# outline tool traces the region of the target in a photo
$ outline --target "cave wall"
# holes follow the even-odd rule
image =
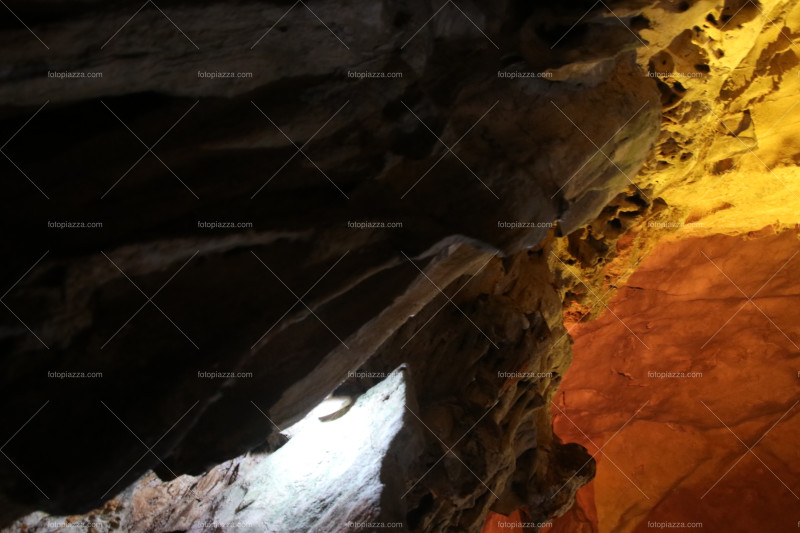
[[[791,321],[793,282],[778,271],[797,248],[796,237],[800,187],[797,180],[797,4],[793,2],[657,2],[641,11],[651,24],[640,32],[649,45],[638,49],[638,63],[656,78],[662,97],[662,130],[656,147],[630,189],[609,204],[600,217],[555,245],[552,262],[565,302],[565,326],[576,339],[576,364],[566,378],[555,412],[557,433],[584,445],[598,460],[598,480],[577,494],[578,505],[554,525],[554,531],[643,531],[657,524],[702,521],[706,529],[730,531],[783,530],[795,527],[794,421],[783,419],[777,432],[762,443],[764,463],[749,455],[704,499],[703,494],[739,457],[736,438],[695,398],[703,399],[716,412],[735,410],[741,414],[729,423],[749,447],[794,403],[796,339]],[[747,304],[747,313],[732,320],[733,328],[714,346],[701,347],[720,325],[715,317],[733,315],[741,305],[736,287],[720,285],[725,278],[699,251],[704,251],[750,295],[769,280],[763,299],[754,299],[768,317]],[[641,420],[610,442],[607,452],[623,469],[652,498],[648,500],[591,442],[602,445],[648,398],[652,400]],[[703,379],[653,379],[646,374],[658,368],[685,370],[690,367],[705,370]],[[652,349],[648,349],[613,316],[618,315]],[[712,328],[701,341],[698,336],[705,328]],[[626,415],[617,407],[626,403]]]
[[[642,188],[650,187],[673,208],[688,235],[739,234],[772,225],[779,229],[793,227],[797,222],[797,206],[800,201],[800,184],[797,168],[799,148],[796,133],[800,112],[796,106],[798,86],[798,28],[800,24],[800,8],[795,1],[740,2],[731,0],[722,3],[706,1],[686,2],[680,12],[668,3],[654,4],[642,12],[652,23],[641,35],[651,44],[640,51],[639,63],[658,74],[664,112],[662,129],[656,150],[640,176]]]
[[[661,111],[657,87],[636,66],[636,36],[629,30],[639,5],[620,3],[625,24],[597,10],[568,32],[587,7],[581,3],[536,7],[520,1],[485,5],[350,1],[311,8],[281,3],[43,3],[8,2],[13,13],[0,30],[4,58],[0,127],[6,142],[4,215],[9,254],[0,272],[8,287],[2,328],[4,433],[8,435],[0,494],[5,524],[31,512],[106,514],[111,525],[143,518],[129,510],[143,487],[173,513],[189,484],[213,485],[230,473],[231,461],[264,461],[281,452],[279,430],[299,420],[356,370],[408,366],[418,417],[404,419],[403,435],[422,438],[421,449],[377,505],[405,509],[404,525],[413,531],[479,530],[490,507],[506,514],[517,508],[542,519],[564,511],[590,474],[572,476],[586,458],[584,449],[556,440],[546,407],[571,356],[561,319],[561,295],[548,265],[553,236],[572,233],[598,217],[635,177],[657,138]],[[49,516],[35,513],[10,527],[47,531]],[[253,78],[207,79],[197,71],[253,72]],[[53,221],[101,221],[102,228],[53,228]],[[101,79],[51,77],[65,70],[104,72]],[[499,71],[547,72],[551,79],[499,77]],[[103,372],[97,379],[53,378],[52,372]],[[497,372],[553,373],[547,378],[504,379]],[[401,72],[403,77],[358,79],[348,73]],[[201,228],[209,220],[250,224],[248,228]],[[245,372],[249,377],[202,378],[200,372]],[[353,222],[402,223],[402,227],[359,227]],[[167,520],[142,528],[163,531]],[[520,220],[531,227],[500,227]]]
[[[398,433],[423,444],[397,483],[382,495],[384,506],[406,509],[405,527],[425,531],[478,530],[488,510],[545,520],[564,511],[590,474],[572,478],[586,453],[555,438],[547,407],[572,356],[561,313],[569,324],[594,317],[659,242],[718,233],[737,234],[770,225],[776,232],[796,225],[798,206],[795,32],[800,12],[793,2],[583,2],[552,5],[350,1],[317,6],[276,2],[149,3],[10,1],[0,28],[4,65],[0,72],[4,238],[9,251],[0,271],[8,289],[0,331],[6,442],[0,498],[5,524],[37,509],[60,515],[94,510],[115,524],[142,488],[155,492],[169,515],[188,486],[224,479],[236,464],[261,465],[282,443],[277,430],[298,421],[342,382],[359,394],[377,383],[345,378],[358,369],[385,373],[406,363],[415,410]],[[102,229],[52,228],[52,221],[102,221]],[[48,372],[103,372],[102,379],[55,379]],[[48,73],[102,71],[103,78],[56,78]],[[248,378],[205,379],[198,372],[249,372]],[[499,372],[554,373],[548,378],[501,379]],[[252,77],[208,79],[197,72],[252,72]],[[45,528],[47,516],[35,513],[17,524]],[[249,228],[204,228],[206,221],[248,223]],[[501,77],[497,71],[545,73],[547,77]],[[402,223],[402,227],[354,227],[354,222]],[[402,77],[360,78],[363,73],[401,73]],[[526,228],[500,227],[516,220],[533,224]],[[554,499],[552,488],[573,479]]]
[[[778,232],[768,227],[762,231],[736,236],[720,235],[682,239],[657,246],[609,303],[610,311],[592,322],[582,322],[572,327],[574,359],[555,398],[554,423],[558,436],[584,445],[597,460],[597,477],[577,497],[578,505],[552,527],[553,532],[642,532],[658,528],[690,529],[685,525],[700,523],[705,531],[788,531],[796,527],[798,516],[798,450],[796,444],[800,424],[797,411],[799,332],[796,317],[799,235],[795,228]]]
[[[646,163],[625,192],[610,202],[598,218],[556,244],[551,262],[569,310],[567,321],[586,315],[589,321],[604,309],[586,286],[606,303],[659,243],[715,234],[742,235],[769,226],[778,232],[796,227],[800,210],[800,183],[797,171],[798,83],[799,83],[797,29],[800,25],[800,9],[795,1],[748,2],[700,0],[683,2],[660,1],[641,7],[640,16],[647,21],[638,32],[644,42],[636,46],[637,62],[659,89],[662,112],[660,135]],[[577,277],[566,271],[562,261],[580,273]]]

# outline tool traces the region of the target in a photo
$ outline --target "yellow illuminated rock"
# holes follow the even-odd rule
[[[652,196],[663,198],[680,221],[693,223],[681,228],[675,236],[741,233],[769,225],[777,229],[793,226],[800,221],[800,138],[796,135],[800,124],[800,36],[800,3],[768,0],[757,6],[751,2],[742,3],[735,9],[723,9],[714,1],[695,1],[683,14],[675,15],[675,3],[664,2],[643,12],[651,26],[640,34],[650,45],[639,48],[639,63],[646,70],[656,70],[664,107],[663,126],[658,145],[645,168],[636,179],[638,185]]]

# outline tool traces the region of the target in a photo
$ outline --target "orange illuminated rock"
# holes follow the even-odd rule
[[[776,234],[768,230],[742,237],[718,236],[688,239],[657,247],[615,296],[599,320],[574,326],[574,361],[564,379],[553,410],[555,431],[563,440],[581,443],[597,458],[596,481],[580,490],[577,504],[551,531],[641,532],[701,522],[705,532],[795,531],[800,517],[800,408],[797,404],[800,379],[800,286],[800,244],[795,230]]]
[[[496,513],[490,511],[487,516],[485,524],[482,533],[522,533],[523,531],[522,527],[517,524],[521,523],[520,511],[516,511],[508,516]]]

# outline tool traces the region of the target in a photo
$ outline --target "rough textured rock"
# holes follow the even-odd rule
[[[800,330],[792,302],[797,296],[799,235],[796,229],[775,234],[771,227],[749,236],[691,238],[659,246],[639,267],[610,303],[611,313],[573,328],[575,361],[556,396],[555,427],[561,437],[583,444],[597,459],[597,478],[578,495],[579,506],[554,525],[553,531],[601,531],[642,532],[654,529],[647,524],[702,522],[704,531],[789,531],[797,526],[798,463],[797,359]]]
[[[95,512],[82,516],[52,517],[38,513],[28,516],[9,529],[33,532],[55,531],[62,527],[81,532],[121,530],[154,532],[158,531],[219,532],[234,530],[245,532],[329,532],[391,528],[403,523],[402,486],[398,483],[418,452],[421,434],[410,412],[416,405],[403,369],[398,369],[363,395],[342,417],[325,423],[313,415],[292,428],[292,438],[273,453],[262,452],[235,458],[220,465],[200,477],[184,476],[163,483],[152,473],[146,475]],[[385,524],[381,526],[367,526],[361,524]]]
[[[740,235],[769,225],[777,230],[795,227],[800,209],[800,181],[796,127],[800,118],[796,95],[800,81],[796,28],[800,27],[800,8],[796,2],[779,1],[749,2],[718,2],[711,0],[697,0],[689,2],[661,1],[642,6],[640,34],[645,43],[636,43],[637,61],[645,74],[655,81],[661,94],[662,125],[658,143],[627,192],[611,202],[596,220],[553,246],[559,260],[575,268],[590,289],[606,302],[657,244],[666,240],[717,234]],[[584,286],[554,257],[552,262],[566,302],[571,307],[567,320],[575,320],[589,310],[589,320],[604,309]]]
[[[658,74],[664,112],[661,135],[655,151],[637,180],[640,187],[665,200],[687,225],[685,231],[692,235],[734,234],[757,230],[765,226],[792,227],[798,222],[797,207],[800,202],[800,175],[797,170],[799,147],[796,132],[800,114],[796,96],[800,82],[798,75],[798,29],[800,25],[800,4],[791,1],[723,2],[700,0],[681,3],[682,11],[672,2],[659,2],[642,11],[651,24],[640,32],[650,47],[639,49],[639,64]]]
[[[170,491],[155,478],[137,481],[152,469],[164,480],[199,475],[211,485],[228,462],[276,438],[264,415],[282,428],[297,421],[340,385],[365,388],[373,383],[344,382],[351,371],[408,365],[425,430],[422,451],[397,483],[406,488],[404,523],[413,531],[479,530],[490,507],[506,514],[518,508],[541,521],[564,511],[587,476],[572,476],[587,456],[581,447],[561,444],[553,435],[547,406],[571,357],[561,319],[561,298],[547,263],[552,262],[547,224],[566,236],[598,218],[641,168],[659,131],[659,92],[635,65],[634,36],[615,19],[594,12],[558,47],[547,46],[586,11],[581,3],[534,8],[522,2],[448,5],[422,1],[405,4],[390,1],[334,3],[315,11],[327,27],[299,4],[284,19],[285,3],[107,3],[8,2],[45,45],[13,20],[0,31],[8,66],[2,70],[0,120],[8,180],[3,216],[23,230],[6,236],[11,255],[0,270],[6,283],[2,370],[3,433],[9,436],[0,487],[4,523],[38,508],[56,515],[100,508],[124,486]],[[42,79],[48,71],[103,70],[103,79]],[[53,230],[48,221],[103,221],[103,229]],[[198,79],[197,70],[253,72],[253,78]],[[498,77],[503,70],[550,70],[554,79]],[[347,72],[402,72],[402,78],[355,80]],[[50,379],[47,372],[103,372],[97,379]],[[247,222],[250,227],[217,229],[198,227],[205,221]],[[497,372],[550,373],[547,377],[501,378]],[[402,223],[402,227],[355,228],[362,221]],[[623,23],[632,25],[639,6],[626,4]],[[230,378],[205,379],[200,372],[235,372]],[[530,228],[503,228],[500,222],[533,222]],[[615,37],[597,43],[607,29]]]
[[[563,2],[547,6],[509,0],[493,4],[349,0],[309,7],[283,2],[69,2],[8,0],[0,33],[0,133],[4,180],[3,215],[8,256],[0,268],[5,283],[0,398],[8,414],[0,425],[8,440],[0,449],[0,521],[5,524],[37,509],[17,524],[49,532],[65,525],[59,515],[82,512],[111,527],[158,531],[197,530],[206,521],[231,523],[231,510],[261,524],[270,511],[265,498],[246,496],[304,437],[283,442],[276,429],[299,421],[332,391],[370,398],[390,381],[348,376],[357,371],[382,375],[405,363],[414,397],[408,409],[385,412],[387,424],[420,448],[365,493],[390,499],[350,499],[333,487],[330,509],[361,509],[364,517],[399,519],[411,531],[489,531],[498,515],[539,524],[565,512],[595,468],[584,449],[554,435],[549,404],[554,397],[595,443],[621,421],[619,381],[634,399],[656,393],[658,407],[615,438],[608,455],[631,453],[653,435],[667,439],[682,428],[703,451],[728,431],[697,417],[679,427],[671,414],[688,393],[635,386],[638,368],[631,357],[649,345],[647,330],[638,344],[604,309],[643,321],[663,297],[696,314],[694,326],[729,297],[730,286],[690,286],[691,292],[712,291],[712,298],[687,301],[668,269],[698,266],[678,253],[656,255],[621,293],[617,292],[661,241],[795,227],[800,206],[797,88],[799,4],[784,0]],[[634,489],[599,457],[599,480],[577,495],[579,504],[557,527],[571,531],[638,530],[650,519],[694,518],[693,488],[738,451],[733,441],[719,454],[689,455],[685,471],[642,464],[631,476],[657,471],[659,504],[640,503]],[[606,376],[613,392],[579,379],[555,396],[572,357],[568,332],[577,333],[579,357],[595,331],[603,335],[574,373]],[[674,245],[673,252],[702,241],[726,259],[726,249],[751,249],[750,259],[792,249],[794,236],[783,232],[766,251],[719,237]],[[754,529],[743,509],[723,506],[763,471],[743,469],[717,497],[721,512]],[[782,366],[792,359],[754,328],[737,331],[739,345],[766,345]],[[736,421],[743,436],[756,435],[781,399]],[[786,425],[766,458],[791,462],[792,430]],[[673,353],[681,336],[660,326],[666,361],[693,362],[685,353]],[[558,433],[593,449],[556,408]],[[102,229],[53,229],[49,221],[103,221]],[[48,71],[102,71],[103,78],[53,78]],[[789,282],[763,304],[777,312],[793,288]],[[310,508],[299,530],[320,527],[325,512]],[[51,372],[103,372],[102,379],[52,378]],[[596,357],[600,344],[612,355],[625,350],[625,368],[608,368],[614,357]],[[500,78],[498,71],[546,72],[551,78]],[[197,74],[216,70],[253,73],[246,77],[208,79]],[[248,227],[200,228],[205,221],[247,222]],[[724,516],[711,513],[702,519],[733,532]],[[730,375],[719,353],[708,372]],[[366,72],[403,74],[392,79],[351,77]],[[649,290],[647,279],[670,279],[670,287]],[[734,420],[728,400],[709,406]],[[201,378],[200,372],[242,372],[220,379]],[[365,221],[393,223],[395,227],[353,227]],[[359,404],[329,428],[354,420]],[[775,512],[774,531],[793,525]],[[348,517],[340,513],[324,530],[342,526]],[[759,394],[754,379],[739,397]],[[516,221],[533,223],[527,228],[501,226]],[[620,490],[628,499],[622,507],[613,498]]]
[[[800,207],[797,149],[798,28],[800,13],[796,2],[657,2],[642,9],[647,23],[640,33],[648,44],[637,48],[638,63],[655,77],[662,96],[663,121],[659,143],[631,188],[609,204],[596,220],[553,245],[552,265],[565,305],[565,324],[585,353],[586,367],[575,366],[576,381],[565,388],[577,394],[575,411],[565,410],[596,443],[610,436],[604,412],[623,414],[613,405],[619,387],[634,387],[629,378],[645,371],[630,357],[623,363],[602,355],[603,346],[616,353],[619,337],[604,343],[587,322],[606,312],[602,324],[622,327],[604,307],[660,244],[699,236],[736,235],[738,239],[691,241],[699,246],[713,247],[721,257],[736,257],[739,262],[731,267],[746,279],[763,274],[762,284],[779,266],[771,258],[790,256],[797,243],[785,233],[779,242],[741,245],[738,237],[796,229]],[[735,450],[722,446],[716,454],[708,441],[721,427],[676,426],[674,422],[691,410],[693,418],[709,414],[701,404],[670,410],[693,390],[686,386],[663,392],[679,397],[655,406],[645,422],[628,430],[622,455],[673,437],[676,431],[699,436],[694,442],[702,451],[702,457],[684,448],[664,450],[657,457],[673,458],[676,464],[688,457],[684,468],[665,469],[647,456],[635,471],[656,486],[654,502],[639,502],[638,493],[601,455],[598,481],[578,492],[579,505],[555,526],[557,531],[645,531],[648,520],[682,522],[704,519],[705,527],[728,531],[794,528],[795,499],[760,463],[741,469],[770,501],[737,497],[748,492],[741,483],[702,506],[696,487],[713,468],[735,461]],[[787,405],[790,368],[773,375],[773,357],[786,362],[792,359],[769,338],[782,336],[764,319],[755,335],[765,343],[759,350],[770,353],[768,378],[753,359],[752,378],[713,385],[736,391],[736,397],[761,397],[767,391],[775,408],[749,424],[757,428],[773,413],[773,423]],[[666,318],[663,302],[647,298],[648,292],[627,288],[615,313],[641,314],[661,323],[686,321],[685,317]],[[794,463],[791,430],[784,427],[784,434],[774,436],[766,463],[773,469]],[[665,260],[660,252],[662,271],[647,279],[668,278],[667,295],[683,282],[669,273],[686,265],[678,252]],[[706,320],[718,295],[708,293],[713,303],[685,296],[682,309],[697,309],[695,329],[711,327]],[[586,445],[590,453],[598,451],[561,415],[556,432]],[[626,352],[639,353],[645,349],[628,332],[620,332]],[[687,349],[677,359],[705,364],[707,354]],[[794,294],[791,282],[773,290],[774,302]],[[662,341],[661,355],[682,338],[669,328],[670,339]],[[731,409],[737,402],[728,394],[711,408]],[[652,309],[625,310],[633,301],[658,306]],[[772,317],[791,317],[791,308],[777,306]],[[769,519],[749,511],[755,508],[773,509]],[[790,474],[786,483],[797,493]],[[622,494],[627,503],[620,503],[615,494]],[[743,344],[760,344],[751,337]],[[637,321],[629,314],[625,322]]]

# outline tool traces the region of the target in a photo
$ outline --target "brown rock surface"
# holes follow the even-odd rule
[[[649,522],[701,522],[706,531],[790,531],[800,519],[800,474],[796,444],[800,427],[797,410],[800,330],[793,301],[798,297],[796,280],[800,272],[798,232],[787,231],[777,234],[769,230],[748,237],[718,236],[687,239],[657,247],[617,293],[602,318],[573,327],[575,363],[566,374],[554,406],[554,428],[561,438],[583,444],[597,459],[597,478],[579,495],[580,506],[558,521],[552,531],[645,532]],[[578,529],[575,524],[586,522],[580,515],[588,516],[595,526]]]
[[[421,450],[393,479],[392,504],[412,531],[478,531],[490,512],[542,523],[566,511],[595,470],[579,442],[594,447],[559,418],[555,437],[549,405],[573,356],[564,324],[606,335],[606,351],[628,366],[649,337],[674,364],[691,364],[680,335],[646,327],[640,340],[611,335],[608,314],[590,324],[651,251],[660,285],[640,301],[624,288],[618,300],[637,326],[656,296],[717,292],[690,307],[689,340],[711,326],[702,305],[722,305],[739,297],[725,283],[675,278],[669,268],[710,268],[693,257],[663,252],[702,242],[727,261],[761,239],[783,253],[791,249],[793,235],[728,240],[716,234],[740,235],[768,225],[778,231],[795,227],[800,209],[798,66],[799,3],[781,0],[744,3],[704,0],[525,2],[344,1],[310,6],[280,2],[68,2],[7,0],[0,29],[0,136],[4,158],[3,225],[8,257],[0,266],[6,312],[0,323],[0,400],[8,413],[0,428],[10,438],[0,450],[0,524],[20,517],[48,532],[45,512],[107,514],[121,507],[165,519],[142,527],[158,532],[195,527],[219,494],[210,489],[189,505],[183,495],[193,483],[214,488],[256,449],[268,464],[284,440],[276,429],[298,421],[335,389],[357,396],[380,385],[380,379],[347,377],[355,371],[385,373],[405,363],[416,408],[401,430],[422,437]],[[559,527],[577,531],[614,522],[627,529],[688,510],[694,496],[669,492],[682,469],[655,465],[654,489],[675,498],[649,507],[626,481],[617,485],[600,455],[600,476]],[[588,376],[562,408],[585,403],[579,417],[601,441],[623,417],[618,404],[645,398],[630,369],[612,369],[608,382],[636,394],[597,396],[589,374],[608,377],[607,358],[581,358],[573,373]],[[755,378],[710,407],[748,440],[781,405],[762,396],[789,390]],[[696,413],[686,437],[701,451],[683,454],[702,479],[736,452],[735,438]],[[675,393],[643,408],[642,421],[625,428],[638,438],[670,442],[676,422],[668,417],[687,395]],[[744,327],[742,342],[785,360],[780,341]],[[794,288],[788,278],[761,306],[778,315]],[[749,394],[766,402],[763,411],[737,420],[737,401]],[[793,435],[782,422],[766,463],[781,456]],[[102,221],[102,230],[57,230],[50,221]],[[624,448],[621,432],[610,445],[608,454],[636,457],[637,443]],[[103,78],[58,79],[49,72],[102,71]],[[103,372],[102,379],[55,379],[51,372]],[[212,80],[197,73],[220,70],[253,75]],[[720,454],[708,454],[710,437],[731,437]],[[718,486],[707,496],[722,505],[734,496]],[[551,77],[500,77],[498,71],[545,73]],[[729,474],[733,483],[752,473],[740,465]],[[364,72],[401,74],[390,79],[358,78]],[[201,372],[242,372],[220,379],[201,378]],[[235,222],[229,228],[201,228],[203,221]],[[736,365],[723,363],[713,372],[735,374]],[[348,498],[331,489],[333,509]],[[659,242],[710,236],[659,248]],[[740,272],[754,278],[762,272],[751,265]],[[308,509],[309,524],[325,512]],[[723,515],[706,518],[716,528]]]
[[[11,1],[5,6],[17,16],[0,27],[3,55],[0,122],[5,160],[4,221],[22,229],[5,235],[10,255],[0,268],[5,283],[0,399],[10,414],[1,421],[9,461],[0,461],[0,502],[3,524],[35,509],[58,515],[101,509],[111,495],[136,484],[151,469],[164,481],[199,476],[260,446],[277,446],[276,429],[297,422],[358,369],[408,367],[425,425],[423,450],[396,483],[410,491],[404,499],[406,525],[413,530],[446,531],[479,529],[489,508],[525,507],[540,520],[562,511],[590,475],[575,477],[557,500],[542,497],[542,490],[569,479],[586,452],[554,441],[547,404],[558,386],[558,376],[505,380],[497,372],[563,372],[571,359],[568,344],[552,345],[563,335],[559,300],[541,244],[555,221],[566,234],[594,219],[640,169],[658,133],[658,91],[636,66],[630,32],[619,26],[610,41],[596,45],[609,21],[593,13],[560,47],[536,54],[536,66],[523,61],[532,49],[569,28],[584,10],[582,5],[531,6],[518,2],[442,6],[437,2],[353,1],[308,8],[279,2],[164,3]],[[559,69],[558,80],[498,77],[498,70],[523,70]],[[102,221],[102,229],[57,230],[49,221]],[[253,72],[252,78],[206,79],[197,72]],[[103,78],[57,79],[49,73],[103,71]],[[98,379],[52,378],[48,372],[103,372]],[[348,72],[400,72],[402,77],[378,79],[351,77]],[[596,66],[569,67],[590,46]],[[205,221],[234,222],[233,227],[208,229]],[[233,373],[217,380],[202,377],[204,372]],[[531,222],[529,227],[501,227],[500,222]],[[356,381],[345,386],[365,389],[374,384]]]

